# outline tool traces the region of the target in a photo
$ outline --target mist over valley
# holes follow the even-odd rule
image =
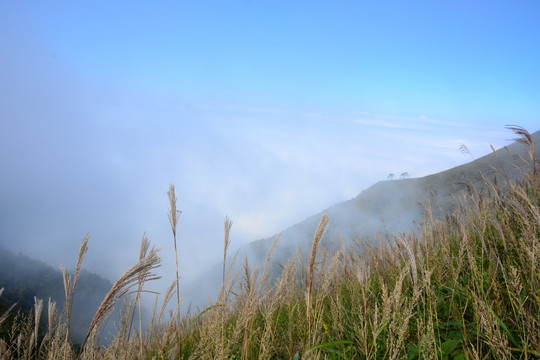
[[[515,142],[494,152],[460,166],[420,178],[408,178],[390,179],[379,181],[351,199],[328,207],[325,212],[331,219],[320,246],[331,254],[343,246],[352,246],[355,242],[362,241],[375,247],[397,241],[400,236],[410,233],[421,233],[427,207],[435,218],[444,219],[465,204],[461,200],[474,189],[479,191],[491,181],[502,183],[520,180],[523,173],[530,170],[525,147]],[[232,247],[228,254],[226,266],[232,276],[241,271],[245,260],[252,266],[262,271],[266,263],[272,268],[271,277],[279,277],[281,268],[298,253],[305,259],[309,257],[310,248],[315,230],[322,215],[321,211],[269,237],[253,241],[241,246]],[[61,306],[65,301],[60,272],[49,265],[33,260],[21,254],[15,256],[9,249],[2,249],[4,270],[0,285],[6,289],[2,300],[5,308],[12,303],[18,301],[22,309],[30,309],[33,304],[33,297],[50,298]],[[208,300],[216,298],[222,285],[223,261],[216,260],[199,269],[194,279],[181,282],[182,309],[203,308],[208,305]],[[82,273],[80,293],[74,305],[75,322],[74,340],[81,342],[95,311],[112,285],[113,277],[109,281],[91,273]],[[179,251],[182,255],[185,242],[182,236],[184,224],[183,214],[179,214]],[[171,255],[173,247],[171,238],[168,247],[160,250],[163,258]],[[152,283],[149,289],[159,291],[163,297],[165,289]],[[145,313],[150,312],[151,296],[146,296]],[[36,275],[44,271],[49,274],[46,282]],[[540,131],[531,135],[537,145],[540,140]],[[92,288],[92,282],[91,277],[96,278],[100,286]],[[158,272],[167,279],[166,270],[163,266]],[[107,330],[111,332],[115,321],[111,321]],[[234,242],[234,218],[231,233]],[[166,197],[162,195],[162,202],[166,204]],[[222,238],[215,246],[222,246]],[[229,268],[236,254],[234,266]],[[92,294],[90,298],[84,294],[88,291]],[[25,277],[33,281],[26,284]],[[37,280],[39,287],[32,285]],[[90,254],[92,250],[92,238],[90,244]],[[99,269],[91,269],[99,274]]]

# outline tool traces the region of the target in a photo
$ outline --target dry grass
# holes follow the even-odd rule
[[[311,302],[313,286],[314,270],[315,262],[319,245],[326,231],[329,219],[325,211],[322,216],[319,222],[313,238],[310,256],[308,272],[308,283],[306,297],[306,318],[308,334],[311,334],[311,327],[312,321],[311,316]]]
[[[534,151],[529,153],[530,171],[524,174],[523,181],[501,185],[485,182],[485,188],[457,201],[464,205],[444,219],[434,218],[428,202],[421,234],[390,234],[386,239],[352,239],[352,244],[330,253],[320,246],[329,218],[323,215],[315,232],[307,268],[300,252],[283,264],[271,264],[271,254],[278,237],[261,271],[246,260],[240,273],[233,274],[234,257],[226,270],[225,265],[232,221],[225,219],[223,285],[218,297],[201,312],[182,314],[171,312],[169,321],[164,320],[164,311],[172,296],[175,285],[178,296],[178,278],[171,284],[160,305],[156,302],[149,328],[144,334],[139,327],[137,337],[130,337],[135,304],[127,304],[115,338],[107,348],[96,343],[99,326],[113,307],[132,287],[137,285],[137,300],[145,282],[156,277],[151,272],[159,262],[156,251],[143,242],[139,261],[116,282],[98,310],[88,332],[87,340],[77,352],[66,339],[69,335],[69,300],[62,314],[57,314],[55,304],[48,302],[48,328],[42,337],[37,327],[44,303],[36,299],[35,311],[26,318],[21,317],[10,338],[0,340],[0,358],[5,359],[108,359],[304,359],[538,359],[540,354],[540,183],[536,170],[538,161]],[[169,217],[176,245],[176,199],[172,185],[168,195],[171,207]],[[73,281],[65,274],[66,300],[72,299],[78,272]],[[514,127],[515,131],[527,146],[531,145],[524,129]],[[278,278],[269,276],[272,267],[281,269]],[[78,268],[86,250],[79,252]]]
[[[85,255],[88,250],[87,244],[90,237],[90,235],[86,234],[81,243],[81,244],[77,259],[75,273],[73,278],[69,276],[66,270],[63,266],[60,267],[63,277],[65,296],[66,299],[65,304],[66,317],[67,321],[65,337],[65,347],[64,345],[65,352],[64,357],[67,357],[68,346],[67,345],[70,340],[70,330],[71,314],[74,292],[75,294],[75,289],[82,267],[82,263]]]

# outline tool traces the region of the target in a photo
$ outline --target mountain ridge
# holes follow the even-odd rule
[[[34,305],[34,297],[41,299],[46,303],[48,298],[56,302],[58,311],[61,311],[65,302],[64,286],[61,272],[44,262],[33,259],[22,253],[15,254],[11,251],[0,246],[0,289],[4,288],[0,298],[0,315],[13,304],[17,304],[13,312],[20,311],[24,313],[30,312]],[[112,286],[111,282],[97,274],[83,269],[78,282],[73,300],[71,325],[72,329],[71,333],[73,341],[80,343],[84,340],[88,327],[99,305]],[[5,336],[9,333],[11,322],[2,325],[0,329],[0,338]],[[111,330],[110,326],[106,329]]]

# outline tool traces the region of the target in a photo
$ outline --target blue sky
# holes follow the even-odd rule
[[[538,71],[536,65],[540,61],[538,23],[539,5],[535,2],[458,1],[454,2],[380,2],[369,4],[360,1],[331,3],[324,1],[289,2],[231,1],[205,2],[117,2],[33,2],[16,6],[4,3],[3,7],[12,14],[11,18],[72,72],[88,81],[151,92],[155,89],[197,102],[251,104],[263,106],[295,108],[324,107],[335,110],[406,113],[413,116],[419,113],[487,124],[492,117],[513,116],[522,122],[539,110],[533,104],[537,98]]]
[[[416,178],[470,161],[458,149],[463,143],[478,157],[506,144],[512,136],[503,126],[515,123],[535,132],[540,128],[540,4],[536,1],[349,1],[0,1],[0,164],[3,175],[0,181],[0,240],[5,245],[54,264],[70,264],[86,231],[92,234],[87,264],[114,278],[137,257],[137,244],[144,231],[159,247],[170,248],[165,197],[169,183],[176,184],[182,217],[179,231],[184,276],[189,277],[220,258],[223,216],[231,215],[233,246],[271,235],[337,202],[348,200],[389,174],[406,171]],[[164,257],[166,272],[172,264],[168,252]]]

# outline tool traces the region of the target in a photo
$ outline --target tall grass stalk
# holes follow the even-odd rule
[[[162,278],[152,273],[152,270],[160,266],[161,258],[157,255],[158,251],[154,246],[146,255],[135,264],[123,273],[117,281],[113,285],[98,308],[90,325],[82,346],[84,352],[85,346],[90,338],[95,337],[102,320],[106,318],[117,302],[129,293],[130,289],[136,285],[138,285],[141,280],[145,282]]]
[[[84,257],[88,250],[87,244],[90,237],[90,235],[86,234],[82,241],[80,246],[75,269],[75,273],[73,278],[67,274],[66,268],[62,266],[60,267],[63,277],[64,286],[65,294],[65,309],[67,316],[67,327],[65,337],[65,346],[64,359],[67,359],[70,340],[70,327],[73,298],[75,292],[75,288],[82,268],[82,262]]]
[[[138,277],[138,287],[136,296],[135,300],[135,304],[138,305],[139,335],[139,347],[140,357],[143,358],[143,341],[142,336],[143,332],[142,325],[142,304],[141,297],[145,279],[146,273],[141,272]],[[141,243],[139,251],[139,262],[147,255],[150,245],[149,241],[145,233],[141,239]],[[127,336],[126,347],[130,339],[136,307],[133,307]],[[127,359],[128,353],[127,348],[123,359]]]
[[[312,321],[311,316],[311,308],[313,283],[315,262],[317,254],[317,250],[322,239],[326,231],[329,218],[325,211],[320,219],[313,238],[310,255],[308,274],[309,274],[307,289],[306,300],[306,317],[308,336],[311,336],[311,325]]]
[[[170,206],[168,215],[171,228],[173,234],[174,246],[175,257],[176,271],[176,284],[177,306],[177,334],[178,358],[181,359],[182,357],[181,334],[180,327],[180,302],[179,279],[179,267],[178,262],[177,239],[177,229],[178,217],[181,213],[181,211],[177,210],[177,199],[175,193],[175,188],[173,184],[171,184],[168,192],[169,206]]]
[[[226,216],[224,222],[224,246],[223,259],[222,280],[222,285],[224,285],[225,281],[225,277],[226,261],[227,251],[230,244],[230,230],[232,226],[232,221],[228,218],[230,217]]]

